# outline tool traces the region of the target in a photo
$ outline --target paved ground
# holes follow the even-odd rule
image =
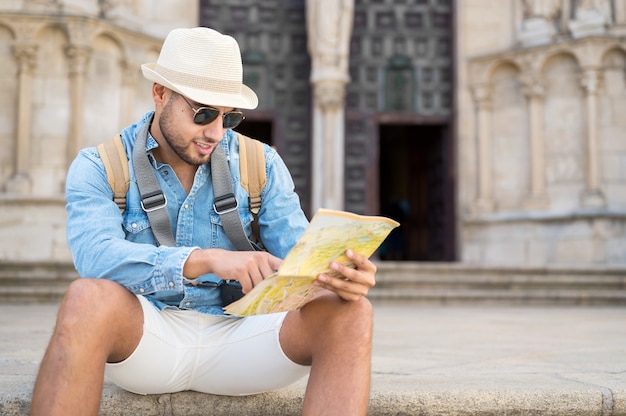
[[[370,415],[626,415],[626,307],[562,307],[467,305],[447,306],[417,304],[377,303],[375,307],[375,334],[372,393]],[[57,308],[56,304],[22,305],[0,304],[0,415],[27,415],[30,394],[36,371],[51,332]],[[289,388],[278,392],[246,398],[224,398],[194,393],[181,393],[156,397],[131,395],[107,383],[103,396],[102,415],[298,414],[305,380]]]

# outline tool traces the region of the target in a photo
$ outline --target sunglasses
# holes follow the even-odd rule
[[[203,106],[196,109],[191,104],[182,94],[181,96],[194,113],[193,122],[198,125],[207,125],[211,123],[219,117],[220,111],[214,107]],[[242,112],[235,110],[222,114],[223,121],[222,123],[224,128],[234,128],[240,124],[245,118]]]

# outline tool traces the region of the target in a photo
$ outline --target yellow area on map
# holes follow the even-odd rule
[[[395,221],[381,216],[365,216],[336,210],[319,209],[311,221],[305,232],[298,242],[287,255],[276,274],[267,278],[242,298],[225,308],[225,313],[244,316],[272,313],[291,310],[299,308],[311,300],[323,289],[313,284],[318,274],[325,273],[331,276],[336,275],[329,270],[330,262],[335,261],[354,268],[344,253],[348,248],[365,257],[370,257],[393,229],[400,225]]]

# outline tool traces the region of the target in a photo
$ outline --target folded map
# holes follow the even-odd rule
[[[332,277],[337,275],[329,267],[332,260],[350,267],[355,267],[345,255],[347,248],[365,257],[370,257],[394,228],[399,227],[399,223],[389,218],[378,216],[367,216],[321,208],[315,214],[302,237],[287,255],[276,273],[261,282],[242,298],[224,308],[227,314],[242,316],[266,314],[292,310],[299,308],[313,299],[323,288],[313,284],[319,274],[324,273]]]

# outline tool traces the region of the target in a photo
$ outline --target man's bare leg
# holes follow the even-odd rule
[[[105,362],[118,362],[128,357],[135,349],[142,335],[143,329],[143,315],[140,303],[135,296],[116,283],[108,280],[96,279],[78,279],[71,284],[60,306],[55,329],[41,364],[34,388],[31,409],[31,415],[98,415],[103,385]]]
[[[342,300],[333,293],[314,300],[298,311],[290,312],[284,322],[280,335],[281,344],[287,356],[297,363],[312,366],[304,400],[303,415],[365,415],[369,401],[371,370],[371,360],[373,321],[371,303],[365,298],[350,302]]]

